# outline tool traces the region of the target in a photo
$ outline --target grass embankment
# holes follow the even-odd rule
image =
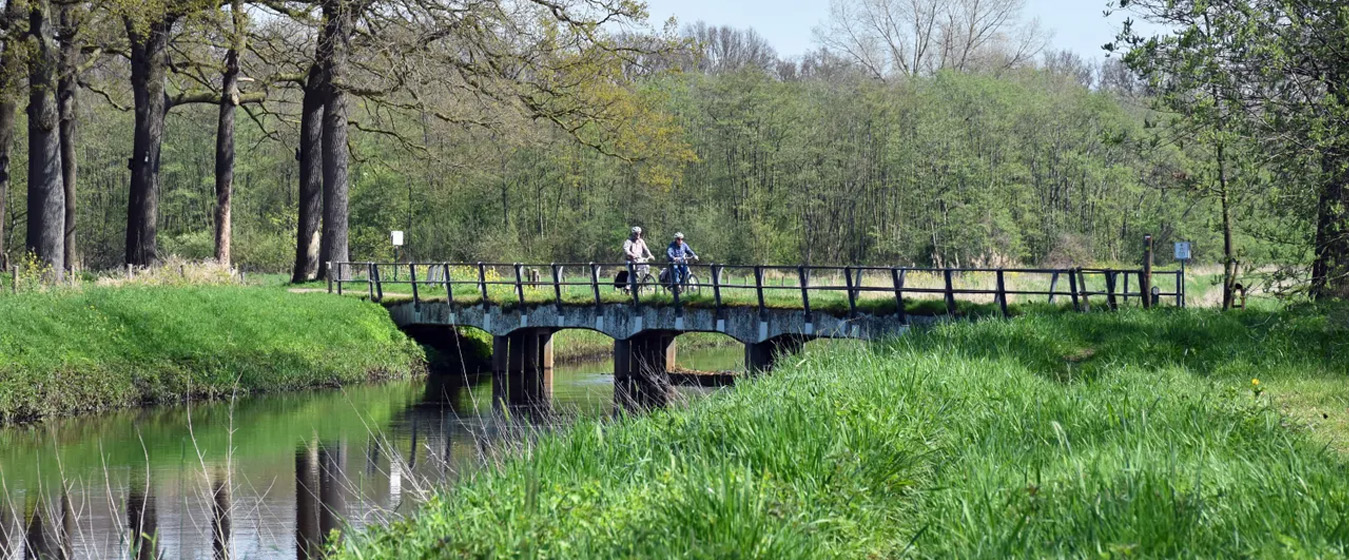
[[[420,364],[420,350],[394,327],[383,308],[349,299],[242,287],[128,287],[30,292],[0,298],[0,422],[151,402],[226,395],[231,393],[293,389],[410,375]]]
[[[1345,557],[1347,545],[1347,468],[1345,440],[1347,337],[1344,323],[1310,311],[1177,311],[1034,315],[1015,320],[946,324],[887,343],[809,350],[772,374],[688,406],[618,423],[589,423],[540,439],[527,453],[433,498],[415,518],[347,540],[346,558],[481,557],[728,557],[799,558],[920,556],[925,557]],[[1336,414],[1335,418],[1310,427],[1297,418]]]

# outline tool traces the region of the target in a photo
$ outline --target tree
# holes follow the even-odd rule
[[[1024,23],[1019,21],[1024,0],[831,0],[829,17],[824,26],[815,30],[816,37],[825,47],[843,52],[877,78],[908,75],[913,76],[948,69],[963,71],[979,68],[1005,68],[1015,66],[1031,59],[1044,47],[1045,39],[1036,22]]]
[[[216,202],[214,217],[215,232],[214,241],[216,262],[228,268],[232,263],[231,252],[232,230],[231,203],[233,192],[235,147],[235,108],[242,102],[238,85],[240,69],[239,57],[245,46],[246,36],[246,18],[241,0],[232,0],[230,6],[229,46],[225,54],[221,77],[215,165],[214,169]]]
[[[23,43],[20,24],[24,16],[20,1],[8,0],[0,17],[0,35],[3,39],[3,51],[0,51],[0,268],[7,268],[8,264],[5,251],[5,211],[9,196],[10,170],[10,155],[14,141],[14,129],[18,95],[21,90],[20,78],[23,73],[21,50]]]
[[[1175,30],[1171,35],[1143,36],[1127,20],[1116,42],[1106,45],[1108,51],[1125,50],[1124,63],[1148,80],[1158,107],[1173,114],[1177,138],[1205,138],[1212,144],[1226,239],[1226,306],[1231,303],[1235,271],[1232,243],[1229,178],[1226,172],[1230,165],[1258,167],[1282,177],[1277,189],[1292,199],[1272,206],[1275,212],[1291,213],[1312,207],[1312,215],[1298,216],[1308,227],[1294,236],[1295,260],[1311,246],[1311,267],[1304,281],[1311,296],[1317,299],[1346,296],[1346,252],[1347,64],[1346,4],[1322,0],[1229,0],[1205,1],[1137,0],[1121,4],[1145,19]],[[1258,166],[1232,159],[1235,144],[1249,147],[1245,152],[1266,162]],[[1297,204],[1298,199],[1317,201],[1310,204]],[[1251,173],[1240,178],[1251,183]]]
[[[30,48],[28,53],[29,81],[28,128],[28,205],[26,247],[49,265],[56,280],[64,277],[65,201],[65,194],[62,177],[59,107],[57,103],[57,79],[60,55],[55,39],[52,5],[49,0],[30,0],[28,30]]]

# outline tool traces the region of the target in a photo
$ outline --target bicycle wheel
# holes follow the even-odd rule
[[[684,294],[698,294],[700,289],[700,283],[696,274],[691,271],[687,276],[687,277],[682,288]]]
[[[639,296],[648,295],[655,292],[657,281],[650,273],[647,273],[642,276],[637,286]]]

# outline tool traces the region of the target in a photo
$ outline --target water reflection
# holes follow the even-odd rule
[[[410,512],[430,488],[480,468],[521,444],[522,438],[581,417],[608,414],[614,392],[608,362],[582,364],[557,365],[550,406],[493,411],[491,375],[463,374],[345,389],[259,396],[226,402],[132,410],[0,429],[0,559],[37,558],[317,558],[328,538]],[[681,352],[704,368],[735,367],[741,358],[737,349]]]

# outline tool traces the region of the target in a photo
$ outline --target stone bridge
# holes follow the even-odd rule
[[[778,356],[798,351],[804,342],[818,338],[874,339],[898,335],[916,321],[932,321],[929,317],[859,314],[850,319],[817,312],[810,317],[802,310],[743,307],[704,308],[684,307],[634,306],[630,304],[505,306],[490,304],[462,305],[431,301],[387,303],[393,321],[402,328],[436,326],[477,328],[493,335],[494,399],[521,405],[547,401],[551,395],[553,363],[553,333],[565,329],[585,329],[603,333],[614,339],[615,402],[640,409],[665,405],[672,389],[668,374],[675,366],[675,336],[691,332],[718,332],[744,343],[746,371],[752,374],[769,370]]]

